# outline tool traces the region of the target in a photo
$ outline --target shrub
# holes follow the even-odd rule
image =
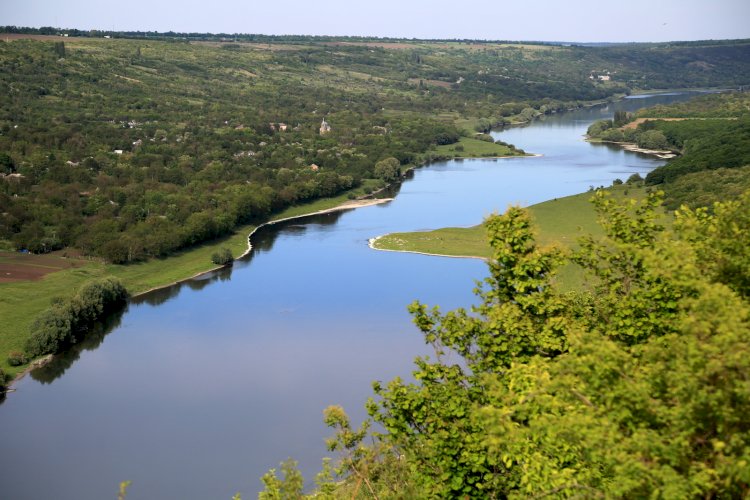
[[[8,354],[7,361],[10,366],[19,366],[27,363],[28,361],[27,357],[21,352],[17,351],[12,351]]]
[[[90,325],[94,322],[101,319],[106,313],[123,302],[127,297],[127,291],[118,279],[110,277],[86,283],[71,299],[55,302],[35,319],[31,327],[32,332],[25,345],[24,350],[29,357],[57,353],[80,340]]]
[[[627,180],[627,184],[635,184],[643,182],[643,179],[640,174],[636,173],[635,173],[630,176],[629,176]]]
[[[220,265],[227,265],[233,262],[234,258],[230,249],[226,248],[222,248],[221,250],[212,254],[211,260],[213,264]]]

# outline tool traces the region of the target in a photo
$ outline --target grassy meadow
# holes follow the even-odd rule
[[[535,225],[538,244],[543,247],[555,245],[565,249],[574,250],[577,246],[577,238],[587,234],[597,237],[603,235],[603,231],[597,220],[597,215],[590,201],[592,193],[588,192],[561,198],[557,198],[528,207]],[[485,228],[483,224],[466,228],[443,228],[431,231],[404,233],[392,233],[379,238],[373,243],[373,247],[380,250],[411,252],[442,256],[479,258],[488,259],[491,255],[491,249],[487,241]],[[559,281],[564,288],[569,289],[580,287],[584,281],[582,270],[573,265],[568,265],[559,271]],[[642,199],[646,194],[646,188],[623,185],[609,188],[615,197],[621,199],[631,198]]]
[[[484,141],[469,137],[461,137],[457,143],[437,146],[435,149],[438,154],[458,158],[500,157],[503,156],[518,156],[519,152],[505,145],[501,144]]]

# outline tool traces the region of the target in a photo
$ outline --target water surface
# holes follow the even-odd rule
[[[686,99],[686,94],[631,98],[618,103],[550,116],[525,127],[512,128],[492,135],[542,157],[441,162],[418,170],[401,187],[394,201],[387,204],[300,219],[265,227],[253,237],[254,252],[230,270],[224,270],[136,299],[82,346],[21,381],[0,408],[0,427],[4,428],[0,458],[0,499],[113,499],[120,481],[133,480],[127,499],[179,498],[184,499],[230,498],[238,490],[251,499],[261,487],[260,475],[291,455],[310,480],[325,454],[324,439],[329,433],[321,421],[323,407],[341,403],[357,423],[364,417],[363,404],[371,393],[371,381],[410,376],[413,357],[429,353],[405,309],[415,299],[447,309],[474,304],[473,283],[487,276],[484,264],[478,260],[438,258],[369,250],[366,240],[384,233],[478,224],[489,212],[502,211],[511,203],[526,205],[583,191],[653,169],[660,161],[611,147],[586,143],[581,138],[593,120],[611,117],[614,111]]]

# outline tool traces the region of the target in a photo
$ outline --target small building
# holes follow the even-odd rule
[[[324,118],[321,123],[320,128],[320,135],[324,135],[330,132],[331,131],[331,127],[329,123]]]
[[[314,171],[318,171],[319,170],[319,166],[318,165],[313,163],[309,166],[310,170]]]

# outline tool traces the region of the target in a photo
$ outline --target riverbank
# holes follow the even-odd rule
[[[391,198],[377,199],[349,199],[347,193],[337,197],[320,200],[307,204],[290,208],[276,215],[263,224],[243,226],[235,230],[233,234],[167,257],[125,266],[109,264],[93,260],[80,267],[51,273],[36,281],[23,281],[0,284],[0,315],[4,320],[0,330],[0,368],[12,379],[8,387],[19,381],[29,371],[50,361],[52,357],[33,360],[27,365],[17,367],[8,365],[6,357],[10,351],[22,352],[31,324],[36,316],[46,309],[55,297],[66,296],[90,280],[112,275],[120,279],[133,297],[139,297],[153,291],[176,285],[222,268],[211,263],[211,254],[223,248],[229,248],[239,259],[251,251],[250,238],[258,228],[286,220],[343,210],[349,210],[389,202]]]
[[[639,147],[636,143],[611,141],[603,140],[598,138],[594,138],[586,136],[585,141],[594,144],[611,144],[622,148],[627,151],[639,153],[654,156],[661,159],[670,159],[679,156],[679,153],[671,150],[659,150],[643,148]]]

